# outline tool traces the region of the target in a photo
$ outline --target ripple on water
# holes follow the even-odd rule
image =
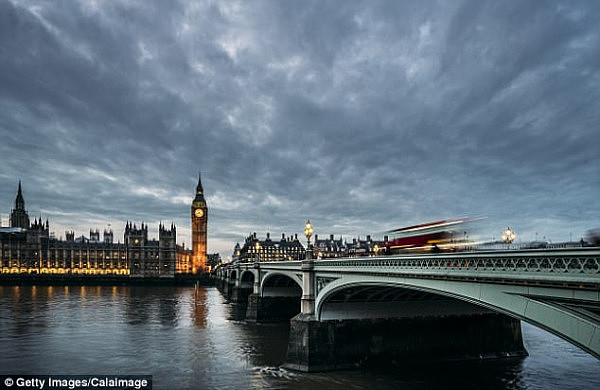
[[[263,375],[274,377],[274,378],[291,379],[297,376],[296,374],[281,367],[266,366],[264,367],[254,367],[254,370],[258,372]]]
[[[361,389],[366,388],[411,390],[438,388],[561,389],[600,389],[600,362],[560,339],[528,325],[523,325],[524,338],[530,356],[524,359],[473,362],[379,369],[306,374],[285,370],[279,367],[284,362],[289,333],[289,324],[260,325],[247,323],[241,319],[243,307],[225,303],[220,293],[215,288],[150,287],[103,286],[99,287],[6,287],[0,288],[0,374],[30,373],[75,374],[153,374],[155,389],[243,389],[252,388],[275,389]]]

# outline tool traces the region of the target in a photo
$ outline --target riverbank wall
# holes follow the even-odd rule
[[[181,285],[185,286],[198,285],[207,287],[214,286],[214,281],[209,274],[191,275],[178,275],[170,278],[118,276],[82,275],[15,274],[0,274],[0,285],[159,285],[174,286]]]

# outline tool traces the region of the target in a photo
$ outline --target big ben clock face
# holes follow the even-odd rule
[[[205,214],[204,213],[202,209],[196,209],[194,213],[196,217],[200,218],[201,217]]]

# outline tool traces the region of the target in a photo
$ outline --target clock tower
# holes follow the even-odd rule
[[[202,273],[207,271],[207,207],[203,192],[200,174],[196,190],[196,195],[192,203],[191,210],[192,232],[192,249],[193,253],[192,258],[192,273]]]

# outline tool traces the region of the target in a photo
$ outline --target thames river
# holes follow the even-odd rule
[[[562,340],[527,324],[523,324],[524,341],[530,356],[523,359],[430,364],[310,374],[292,372],[277,368],[285,358],[288,330],[288,324],[255,325],[240,320],[239,307],[227,303],[216,288],[123,286],[0,286],[0,374],[153,375],[154,389],[363,389],[468,389],[600,389],[600,361]]]

